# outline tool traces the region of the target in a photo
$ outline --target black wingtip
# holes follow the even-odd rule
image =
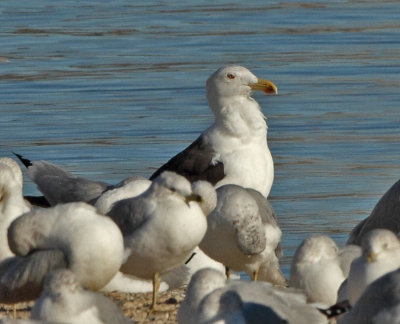
[[[193,252],[186,262],[183,264],[188,264],[196,254],[196,252]]]
[[[30,166],[32,166],[32,162],[29,160],[25,158],[21,155],[14,152],[12,152],[23,164],[27,169]]]
[[[318,308],[318,310],[328,318],[328,319],[336,317],[351,310],[351,306],[348,300],[345,300],[333,305],[327,309],[322,309]]]

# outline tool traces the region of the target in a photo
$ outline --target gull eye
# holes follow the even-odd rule
[[[235,75],[234,75],[230,73],[228,73],[227,76],[228,79],[235,79]]]

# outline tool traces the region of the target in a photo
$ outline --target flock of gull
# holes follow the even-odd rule
[[[267,144],[267,123],[259,105],[251,96],[252,91],[260,90],[268,94],[277,94],[277,88],[271,81],[260,79],[244,67],[230,65],[217,70],[207,81],[207,97],[209,105],[215,116],[215,122],[189,146],[162,166],[148,179],[134,176],[114,185],[78,177],[47,161],[31,161],[20,155],[14,154],[26,168],[26,173],[41,192],[41,197],[23,197],[23,175],[17,160],[7,157],[0,158],[0,303],[13,304],[18,302],[35,300],[29,320],[1,319],[0,323],[131,323],[122,310],[101,292],[117,291],[130,292],[152,292],[152,303],[148,312],[157,311],[158,292],[187,285],[186,295],[178,311],[178,323],[337,323],[341,324],[400,323],[400,242],[397,236],[400,229],[400,181],[393,185],[380,200],[370,215],[350,233],[347,244],[341,250],[329,236],[313,235],[305,238],[293,256],[289,278],[285,278],[279,267],[282,234],[277,217],[268,199],[274,176],[273,160]]]

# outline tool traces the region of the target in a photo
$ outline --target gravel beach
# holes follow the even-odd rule
[[[184,298],[186,289],[184,288],[181,288],[159,293],[158,304],[158,310],[149,314],[149,308],[151,303],[152,295],[151,293],[123,293],[115,292],[105,294],[110,298],[123,310],[126,316],[130,318],[136,323],[177,323],[177,312],[180,304]],[[29,318],[30,312],[34,302],[16,304],[16,318],[25,319]],[[10,305],[0,304],[0,318],[8,317],[13,318],[14,316],[14,306]]]

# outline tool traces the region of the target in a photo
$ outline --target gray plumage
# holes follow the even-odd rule
[[[260,280],[270,281],[279,285],[285,285],[286,281],[279,268],[278,256],[280,252],[280,244],[281,232],[277,223],[276,216],[267,199],[260,193],[254,190],[236,185],[225,185],[217,188],[217,205],[207,218],[208,226],[206,234],[200,245],[201,249],[210,257],[222,263],[230,269],[238,271],[246,271],[255,281],[260,271]]]
[[[6,303],[12,303],[34,299],[38,297],[42,288],[44,277],[53,270],[61,268],[69,268],[75,273],[81,283],[91,289],[99,289],[106,285],[120,268],[123,257],[123,240],[121,232],[112,220],[105,216],[98,214],[93,206],[81,202],[77,203],[62,204],[46,209],[36,209],[21,216],[12,222],[8,230],[8,239],[11,251],[17,256],[6,259],[0,265],[0,301]]]
[[[91,202],[99,197],[109,186],[109,185],[103,182],[95,181],[81,177],[78,177],[66,171],[55,165],[45,161],[35,161],[27,166],[27,172],[29,177],[37,186],[39,190],[49,202],[51,205],[55,205],[59,203],[64,203],[80,201],[87,202]]]
[[[130,235],[146,221],[146,213],[149,207],[148,201],[144,198],[140,196],[137,197],[124,199],[115,203],[107,214],[117,225],[120,229],[123,235],[123,236]]]
[[[398,314],[398,309],[400,305],[400,268],[379,278],[370,284],[363,293],[351,310],[351,311],[345,314],[339,319],[338,324],[368,324],[379,323],[392,324],[399,323],[399,319],[398,315],[392,318],[390,313]]]
[[[315,308],[307,304],[304,295],[298,291],[290,289],[284,289],[274,288],[271,284],[263,282],[254,282],[230,280],[226,281],[223,274],[218,271],[206,268],[199,271],[193,276],[187,290],[186,297],[182,303],[178,313],[178,324],[193,323],[211,323],[217,320],[227,320],[227,323],[257,323],[258,318],[265,323],[287,323],[308,324],[327,323],[327,319]]]
[[[347,244],[352,244],[361,245],[362,239],[367,232],[377,228],[384,228],[392,231],[396,234],[398,234],[400,230],[400,179],[383,195],[374,208],[369,217],[360,222],[352,231],[348,239]]]
[[[1,282],[0,283],[0,301],[4,303],[15,303],[24,300],[32,300],[38,297],[41,291],[44,279],[46,275],[53,270],[67,267],[67,263],[64,252],[60,250],[47,250],[43,251],[38,251],[25,257],[12,257],[3,261],[0,265]]]
[[[29,197],[29,200],[34,204],[40,203],[46,206],[46,204],[53,206],[57,204],[73,202],[85,202],[91,204],[95,204],[97,200],[103,193],[120,188],[136,180],[141,180],[145,178],[135,176],[127,178],[113,186],[101,181],[94,181],[87,178],[76,176],[51,163],[44,161],[31,161],[18,154],[14,153],[26,167],[29,178],[37,185],[37,187],[44,197]]]

